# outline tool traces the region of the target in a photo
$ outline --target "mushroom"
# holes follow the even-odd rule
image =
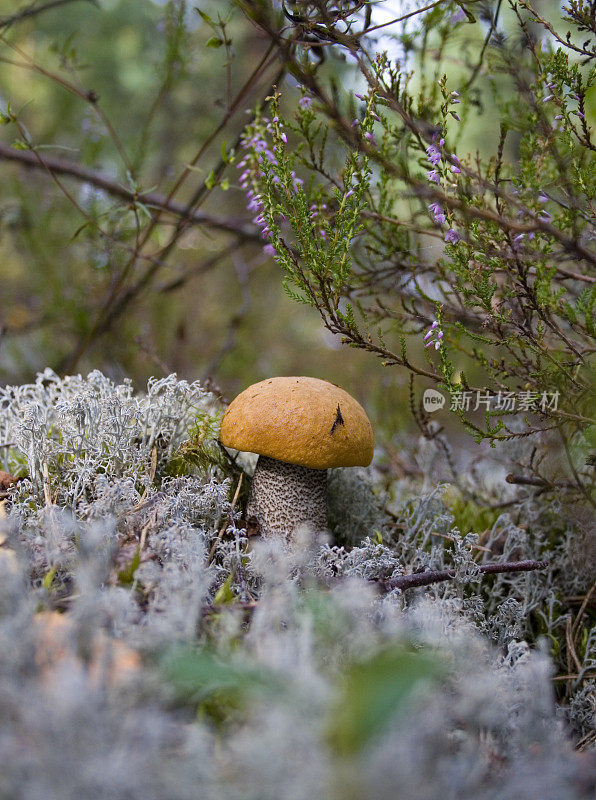
[[[259,533],[266,537],[280,536],[290,540],[297,525],[306,524],[317,530],[327,529],[327,469],[332,467],[369,466],[373,456],[374,440],[371,424],[362,406],[343,389],[324,380],[308,377],[275,377],[253,384],[235,398],[228,408],[222,420],[220,440],[224,446],[240,451],[255,452],[259,457],[251,486],[246,515],[249,524],[257,522]]]

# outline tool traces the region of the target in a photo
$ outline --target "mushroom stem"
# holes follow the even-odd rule
[[[277,460],[269,457],[259,456],[251,487],[247,508],[247,520],[255,519],[259,527],[259,533],[266,537],[270,536],[283,537],[289,542],[297,525],[306,524],[317,531],[327,530],[327,501],[326,497],[327,469],[313,469]]]

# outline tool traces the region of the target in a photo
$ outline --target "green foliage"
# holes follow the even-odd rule
[[[173,650],[162,660],[161,669],[164,678],[174,690],[179,701],[192,704],[196,708],[199,719],[206,718],[219,725],[231,722],[250,702],[263,695],[278,695],[284,690],[283,681],[273,672],[252,666],[244,660],[235,662],[220,657],[210,649],[189,649]]]
[[[436,679],[445,669],[438,656],[400,646],[392,646],[374,653],[364,660],[347,666],[341,678],[336,707],[332,710],[328,735],[331,746],[339,755],[350,757],[372,744],[375,738],[383,734],[390,720],[395,719],[396,714],[405,714],[414,702],[423,703],[422,691],[431,679]]]
[[[166,470],[169,475],[186,475],[192,466],[204,471],[208,470],[215,465],[226,472],[230,472],[230,460],[219,442],[219,430],[221,422],[222,414],[214,414],[197,408],[193,424],[188,432],[189,436],[180,446],[175,454],[168,464]]]
[[[419,388],[434,384],[452,393],[465,389],[489,392],[492,404],[474,416],[466,409],[452,408],[477,441],[495,442],[534,435],[556,428],[570,442],[593,424],[594,332],[594,251],[592,199],[596,193],[596,171],[587,102],[596,89],[592,56],[571,44],[572,33],[554,40],[549,36],[559,28],[524,4],[545,33],[541,48],[513,46],[513,35],[526,30],[527,21],[515,7],[507,17],[496,7],[492,30],[480,53],[478,65],[468,81],[461,73],[455,90],[453,70],[447,75],[448,54],[463,34],[461,25],[452,23],[453,4],[442,4],[420,18],[419,30],[404,32],[405,60],[374,51],[364,32],[356,43],[327,22],[327,36],[339,51],[358,52],[357,65],[368,91],[355,97],[349,90],[327,94],[322,77],[297,57],[292,65],[304,91],[293,125],[280,115],[277,94],[272,100],[271,119],[260,114],[244,135],[251,196],[258,198],[261,225],[285,274],[284,286],[293,300],[316,306],[326,327],[347,343],[417,375]],[[469,128],[481,126],[498,130],[496,150],[464,153]],[[498,402],[501,392],[525,393],[535,401],[505,416]],[[593,475],[575,463],[576,483],[584,495],[593,488]],[[586,24],[585,14],[576,8],[566,17],[576,28]],[[438,237],[444,244],[427,259],[423,253]],[[467,8],[456,20],[479,25]],[[437,342],[421,335],[439,325]],[[344,167],[337,166],[337,147],[344,150]],[[311,8],[312,25],[324,23]],[[546,403],[546,394],[557,394],[557,403]],[[438,48],[433,59],[424,57],[432,46]]]

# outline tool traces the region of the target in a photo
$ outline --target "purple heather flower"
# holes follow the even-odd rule
[[[366,100],[364,99],[366,98],[362,95],[358,93],[355,93],[355,97],[362,101]]]
[[[535,233],[534,231],[530,231],[528,234],[528,238],[529,240],[533,240],[535,237]]]
[[[438,144],[439,148],[440,147],[444,146],[445,142],[445,140],[444,138],[440,138]]]
[[[434,182],[438,184],[440,184],[440,177],[437,172],[436,170],[433,170],[427,173],[427,180],[430,182]]]
[[[459,92],[455,91],[451,91],[451,96],[454,97],[459,97]]]
[[[538,201],[542,203],[544,203],[548,202],[548,198],[544,193],[540,193],[537,198]]]
[[[432,324],[431,327],[425,335],[423,340],[426,342],[425,347],[429,347],[434,345],[435,349],[438,350],[441,344],[441,340],[443,337],[443,333],[438,327],[438,323],[435,319]]]
[[[462,102],[458,99],[452,99],[451,103],[454,104],[458,104]]]
[[[456,165],[452,165],[451,167],[451,171],[454,173],[461,173],[461,169],[457,166]]]
[[[453,118],[457,121],[458,121],[459,123],[460,119],[459,115],[452,111],[450,113]]]
[[[286,134],[282,132],[280,136],[281,140],[285,143],[287,143],[287,136]]]
[[[563,119],[563,115],[559,114],[554,117],[554,120],[558,120],[556,121]]]
[[[354,128],[358,127],[360,125],[360,121],[358,119],[354,119],[351,124],[351,127]]]
[[[431,328],[429,330],[424,337],[425,342],[429,337],[433,336],[434,330],[438,325],[438,322],[435,320],[432,324]]]
[[[461,7],[451,15],[448,22],[452,25],[454,25],[466,19],[466,15],[463,9]]]
[[[302,110],[310,110],[312,106],[312,100],[311,98],[307,96],[303,96],[299,101],[299,105]]]
[[[280,117],[277,116],[273,117],[272,122],[272,123],[276,123],[279,122],[279,118]]]
[[[377,144],[373,134],[370,132],[366,132],[364,135],[365,138],[375,146]]]
[[[268,244],[263,247],[263,252],[268,255],[272,256],[276,256],[276,251],[273,245],[272,244]]]
[[[579,111],[575,111],[574,113],[581,119],[585,119],[585,115],[583,112]]]
[[[544,103],[548,102],[553,99],[554,95],[550,94],[545,97],[542,102]]]
[[[452,228],[450,228],[445,235],[445,242],[456,244],[460,239],[460,237],[456,230]]]
[[[296,178],[295,172],[291,171],[292,183],[294,192],[297,192],[299,187],[303,185],[303,180],[297,177]]]
[[[353,189],[349,189],[345,196],[346,199],[354,194],[354,190]]]
[[[524,238],[525,234],[523,233],[522,233],[514,237],[513,241],[516,243],[518,243]]]
[[[550,213],[544,210],[540,212],[540,217],[543,221],[547,221],[551,219],[552,218]]]
[[[428,207],[433,214],[434,219],[436,223],[443,224],[446,222],[446,217],[441,206],[437,203],[431,203]]]
[[[322,228],[319,232],[320,237],[324,240],[328,239],[327,238],[327,234],[325,230],[323,229]]]
[[[433,166],[437,166],[440,162],[442,157],[440,152],[434,145],[430,145],[426,150],[427,156],[429,161]]]

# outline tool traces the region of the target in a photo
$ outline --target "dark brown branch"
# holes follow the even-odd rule
[[[222,219],[201,211],[189,211],[186,205],[165,198],[162,194],[151,192],[142,192],[138,194],[105,175],[68,160],[44,156],[43,163],[50,172],[63,175],[67,175],[104,191],[111,195],[133,203],[138,202],[148,207],[168,212],[179,218],[185,219],[189,224],[200,225],[233,233],[243,238],[261,242],[256,226],[238,221]],[[0,159],[17,162],[26,167],[42,169],[42,165],[33,151],[17,149],[0,142]]]
[[[441,570],[439,571],[429,571],[400,576],[389,581],[379,581],[385,591],[389,591],[396,588],[403,590],[432,584],[455,578],[455,570]],[[508,562],[500,564],[486,564],[480,566],[480,571],[484,574],[496,574],[540,570],[549,568],[549,562],[545,561],[525,560],[526,561]],[[202,610],[203,617],[213,613],[226,610],[239,610],[247,612],[253,611],[258,605],[258,600],[249,602],[239,602],[227,604],[219,604],[206,607]]]
[[[0,19],[0,28],[8,27],[15,23],[61,6],[76,2],[81,2],[81,0],[48,0],[50,1],[40,6],[35,3],[31,4],[14,15]],[[96,6],[97,6],[96,0],[84,0]]]
[[[508,474],[505,479],[509,484],[537,486],[544,488],[569,488],[576,489],[578,488],[576,484],[569,482],[562,482],[552,483],[540,477],[528,477],[512,474]]]
[[[406,589],[428,585],[452,579],[455,577],[455,570],[428,571],[401,576],[383,583],[384,588],[388,590],[397,589]],[[495,574],[526,571],[540,570],[548,568],[549,563],[545,561],[525,560],[527,561],[507,562],[500,564],[486,564],[480,566],[480,572],[484,574]]]

